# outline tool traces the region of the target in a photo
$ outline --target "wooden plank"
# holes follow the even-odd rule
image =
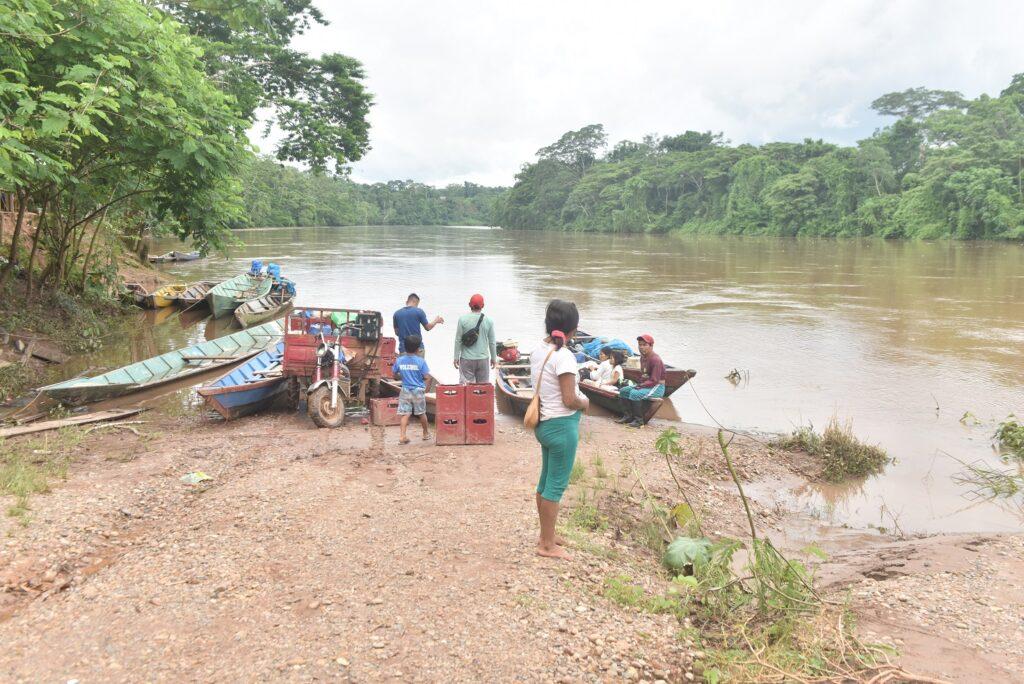
[[[85,414],[69,418],[40,422],[24,426],[0,430],[0,438],[3,438],[25,434],[56,429],[64,427],[121,418],[139,413],[144,409],[136,408],[134,409],[117,409]]]
[[[240,357],[237,355],[181,355],[181,359],[188,361],[217,360],[228,360],[238,358]]]

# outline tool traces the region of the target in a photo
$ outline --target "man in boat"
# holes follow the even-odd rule
[[[489,370],[496,366],[497,352],[493,321],[483,313],[484,299],[481,294],[473,294],[469,301],[470,312],[461,316],[457,325],[454,348],[454,365],[460,372],[460,383],[465,384],[477,383],[482,384],[490,384]]]
[[[664,397],[665,389],[665,366],[659,355],[654,352],[654,338],[648,334],[644,334],[637,337],[637,341],[641,359],[641,378],[639,383],[634,386],[623,387],[619,394],[624,413],[616,422],[625,424],[629,427],[639,428],[644,426],[643,417],[645,413],[644,401]]]
[[[432,330],[435,326],[444,323],[444,319],[440,316],[435,317],[432,321],[428,321],[426,314],[419,306],[420,298],[416,293],[411,293],[407,299],[406,306],[393,313],[393,326],[399,345],[399,352],[405,352],[405,339],[411,335],[415,335],[422,339],[421,327],[428,331]],[[418,352],[421,357],[424,353],[422,343]]]

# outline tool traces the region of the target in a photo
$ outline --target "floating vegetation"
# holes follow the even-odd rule
[[[1015,416],[1011,414],[1006,420],[1000,423],[994,436],[1000,448],[1012,455],[1018,458],[1024,459],[1024,425],[1017,421]]]
[[[1024,499],[1021,495],[1024,490],[1024,476],[1018,471],[1000,469],[978,461],[967,463],[961,462],[962,470],[950,477],[954,483],[968,488],[964,495],[970,501],[1004,501],[1014,504],[1017,508],[1024,509]]]
[[[734,368],[724,377],[735,386],[745,385],[749,384],[750,376],[750,372],[747,370],[741,370],[737,368]]]

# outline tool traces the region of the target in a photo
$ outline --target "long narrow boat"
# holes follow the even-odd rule
[[[185,291],[188,286],[178,283],[161,287],[145,296],[145,305],[149,308],[161,308],[171,306],[175,301],[176,297]]]
[[[125,283],[124,286],[127,295],[130,296],[133,303],[140,307],[145,306],[146,297],[149,293],[141,283]]]
[[[580,391],[590,399],[591,403],[617,414],[621,414],[623,409],[617,392],[592,385],[582,381],[579,385]],[[663,399],[645,400],[645,411],[642,417],[644,424],[648,423],[655,415],[663,403]]]
[[[191,261],[199,259],[201,255],[198,251],[188,252],[184,252],[172,251],[167,253],[159,255],[152,255],[148,257],[149,263],[161,263],[172,262]]]
[[[77,378],[43,387],[38,391],[56,400],[69,404],[81,404],[112,398],[180,379],[215,368],[243,360],[260,352],[281,340],[283,333],[283,325],[279,320],[265,324],[134,363],[98,376]]]
[[[273,284],[273,280],[268,277],[255,276],[248,274],[242,274],[217,285],[210,290],[207,296],[207,300],[214,317],[224,316],[230,314],[239,306],[248,301],[262,297],[268,294]]]
[[[499,411],[519,416],[524,416],[535,391],[530,377],[529,357],[525,357],[518,362],[514,363],[499,363],[496,367],[496,400]]]
[[[234,317],[243,328],[281,316],[292,307],[294,296],[277,289],[267,295],[241,304],[234,312]]]
[[[691,369],[686,370],[665,363],[666,372],[665,397],[669,396],[693,377],[696,375],[696,371]],[[641,377],[641,371],[636,368],[629,368],[624,365],[623,370],[625,378],[636,383],[640,381]],[[573,341],[582,344],[596,339],[596,337],[578,330]]]
[[[271,348],[261,352],[244,363],[198,389],[198,393],[213,408],[227,420],[233,419],[256,412],[268,406],[287,389],[288,379],[281,373],[281,361],[284,350],[283,340]]]
[[[217,285],[219,281],[202,280],[204,281],[198,281],[187,286],[186,290],[181,293],[175,298],[175,302],[178,306],[185,307],[189,307],[198,306],[206,302],[206,298],[210,290]]]

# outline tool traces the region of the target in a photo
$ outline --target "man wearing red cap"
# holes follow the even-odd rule
[[[641,358],[641,382],[634,386],[622,388],[619,393],[624,413],[616,422],[626,424],[630,427],[640,428],[644,425],[643,417],[645,412],[643,404],[645,400],[664,397],[665,367],[660,357],[653,351],[654,341],[653,337],[647,333],[637,337],[638,347]]]
[[[474,294],[469,301],[470,312],[460,317],[456,330],[454,350],[454,365],[460,372],[460,382],[464,384],[475,383],[490,384],[489,369],[494,367],[497,357],[495,332],[492,320],[483,313],[484,299],[481,294]]]

